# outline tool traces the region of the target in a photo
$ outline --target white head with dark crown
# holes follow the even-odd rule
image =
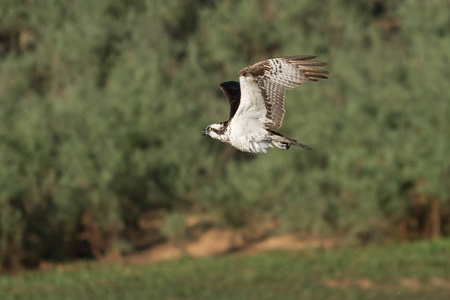
[[[227,142],[230,140],[229,139],[226,133],[227,126],[227,122],[222,122],[224,123],[215,123],[210,125],[204,130],[202,132],[203,135],[209,135],[211,138],[219,140],[223,142]]]

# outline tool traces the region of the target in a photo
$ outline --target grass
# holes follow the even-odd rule
[[[101,264],[93,262],[79,263],[50,271],[29,271],[13,277],[5,275],[0,276],[0,299],[189,299],[430,299],[450,299],[450,239],[431,242],[426,242],[359,249],[317,252],[317,250],[262,253],[254,256],[238,256],[234,255],[199,259],[184,259],[152,265],[141,265]]]

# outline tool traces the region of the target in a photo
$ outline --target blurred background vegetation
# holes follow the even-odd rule
[[[63,260],[81,257],[100,257],[115,249],[126,252],[156,244],[166,239],[186,240],[185,219],[191,215],[209,216],[202,221],[210,226],[241,228],[272,222],[276,224],[274,233],[292,233],[338,237],[350,242],[384,243],[388,240],[447,237],[450,232],[450,90],[448,86],[450,75],[450,1],[329,0],[276,1],[150,0],[2,0],[0,6],[0,259],[3,269],[35,265],[42,260]],[[311,146],[313,151],[272,149],[267,155],[247,156],[227,145],[201,136],[201,132],[207,124],[225,120],[228,115],[228,103],[218,88],[220,81],[237,80],[238,69],[259,60],[297,54],[311,54],[328,63],[330,80],[305,85],[287,93],[287,113],[281,132]]]

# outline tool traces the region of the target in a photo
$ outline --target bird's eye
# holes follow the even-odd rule
[[[208,127],[208,130],[211,131],[213,129],[210,127]]]

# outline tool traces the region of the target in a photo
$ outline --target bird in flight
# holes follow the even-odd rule
[[[328,71],[315,67],[324,67],[326,63],[312,60],[317,56],[298,55],[265,60],[243,68],[238,72],[239,82],[231,81],[221,83],[219,87],[227,98],[230,106],[230,113],[228,121],[209,125],[202,133],[211,137],[230,144],[241,151],[256,154],[266,153],[274,144],[277,148],[288,150],[291,145],[297,146],[307,150],[311,148],[293,139],[284,136],[276,131],[281,127],[285,112],[284,104],[285,92],[309,81],[316,81],[320,78],[327,79]]]

